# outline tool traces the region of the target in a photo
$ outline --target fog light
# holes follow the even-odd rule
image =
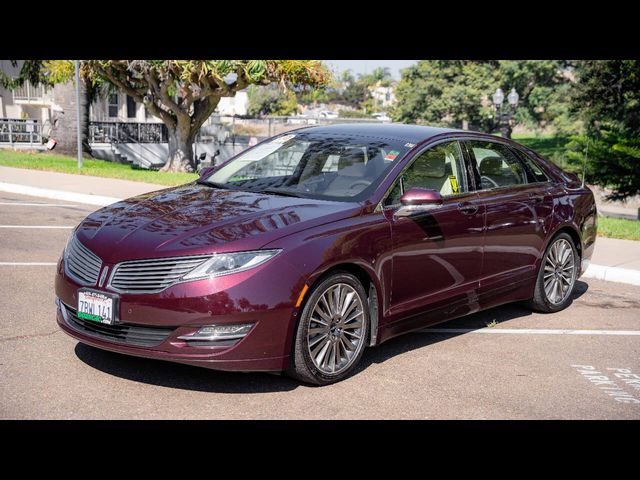
[[[215,325],[205,326],[199,329],[195,334],[180,336],[179,339],[189,341],[213,341],[239,339],[247,335],[254,324],[232,324],[230,325]]]

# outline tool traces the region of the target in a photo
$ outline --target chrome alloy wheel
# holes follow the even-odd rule
[[[338,374],[347,369],[358,355],[364,344],[364,317],[363,302],[356,290],[346,283],[338,283],[327,288],[318,299],[312,311],[307,336],[309,354],[315,366],[323,373],[331,375]]]
[[[544,275],[543,279],[544,289],[548,301],[555,305],[560,304],[565,301],[572,290],[575,280],[575,257],[573,249],[570,243],[566,239],[562,238],[552,244],[547,253],[544,266]]]

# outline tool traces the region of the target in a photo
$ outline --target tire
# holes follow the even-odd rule
[[[566,232],[555,236],[549,244],[542,259],[537,278],[533,297],[527,304],[535,311],[546,313],[556,312],[565,309],[571,302],[571,298],[577,277],[577,273],[580,263],[580,258],[572,238]],[[568,268],[570,263],[573,268]],[[560,259],[556,261],[558,254]]]
[[[370,325],[369,313],[366,292],[359,280],[352,274],[344,272],[337,272],[320,281],[311,291],[305,303],[296,331],[293,349],[292,364],[287,374],[303,382],[318,385],[326,385],[343,380],[351,374],[361,358],[367,343]],[[335,308],[336,303],[342,307],[342,315]]]

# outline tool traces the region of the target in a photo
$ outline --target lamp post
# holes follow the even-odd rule
[[[76,123],[77,145],[77,163],[78,169],[81,169],[83,165],[83,159],[81,131],[81,113],[80,100],[81,96],[80,89],[80,75],[79,71],[80,67],[80,61],[76,59],[74,63],[75,77],[76,99]]]
[[[511,124],[512,118],[518,106],[519,96],[514,87],[507,97],[508,107],[503,107],[504,101],[504,93],[501,88],[498,87],[492,97],[496,112],[497,122],[502,136],[510,139],[512,126]]]

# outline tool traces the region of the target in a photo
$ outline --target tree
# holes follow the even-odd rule
[[[284,91],[276,85],[263,86],[255,85],[250,85],[247,90],[249,103],[247,113],[252,116],[275,115],[292,115],[296,113],[298,103],[295,93],[289,89]]]
[[[349,69],[342,74],[341,81],[344,87],[341,94],[338,96],[337,101],[357,109],[360,109],[362,104],[369,98],[369,94],[366,83],[356,79]]]
[[[576,75],[577,81],[572,98],[574,103],[574,111],[584,120],[586,133],[572,138],[568,154],[569,162],[576,170],[581,171],[586,159],[586,176],[591,183],[614,189],[609,197],[613,199],[623,199],[640,193],[640,62],[635,60],[612,60],[602,61],[592,60],[576,62]]]
[[[301,84],[324,85],[329,82],[330,72],[318,61],[285,60],[112,60],[91,60],[85,62],[90,75],[108,82],[145,105],[150,112],[161,119],[168,129],[169,139],[169,156],[163,171],[193,171],[195,167],[192,151],[193,141],[201,126],[213,112],[223,96],[230,96],[252,84],[267,85],[274,82],[285,88],[289,85]]]
[[[54,91],[55,102],[62,107],[65,113],[55,118],[52,127],[51,136],[57,140],[57,152],[75,155],[77,147],[76,110],[76,91],[74,81],[75,67],[73,61],[65,60],[23,60],[17,77],[11,77],[4,72],[0,71],[0,83],[6,88],[13,89],[21,86],[27,81],[35,86],[57,87]],[[89,79],[89,72],[81,67],[80,102],[80,126],[81,144],[85,155],[91,156],[91,150],[89,142],[89,106],[96,98],[103,85],[98,81]],[[18,67],[19,61],[11,60],[14,67]]]
[[[394,121],[461,127],[469,124],[480,129],[491,130],[493,110],[487,96],[494,91],[497,85],[497,63],[489,61],[439,60],[424,60],[403,70],[402,77],[396,89],[397,104],[391,113]]]
[[[570,102],[571,78],[568,74],[569,62],[562,60],[503,60],[498,62],[497,77],[499,81],[499,86],[505,91],[505,95],[514,87],[518,93],[520,98],[515,117],[516,123],[539,129],[553,124],[560,133],[575,133],[576,126],[569,112]]]

